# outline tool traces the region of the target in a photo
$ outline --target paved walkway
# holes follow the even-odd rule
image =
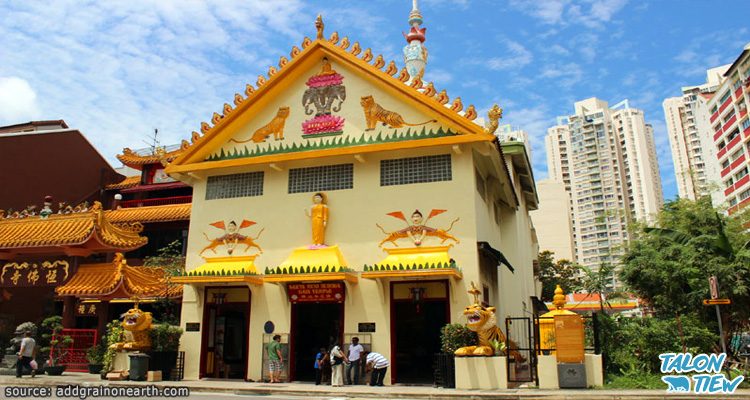
[[[29,375],[19,379],[12,376],[0,376],[0,386],[48,386],[69,385],[92,386],[98,385],[121,386],[147,385],[188,387],[193,392],[231,393],[245,395],[276,395],[347,398],[414,399],[428,399],[432,400],[445,399],[521,399],[572,400],[607,399],[615,400],[626,399],[666,399],[670,400],[704,398],[750,399],[750,389],[738,390],[734,395],[722,396],[700,396],[685,394],[669,394],[660,390],[551,390],[525,389],[491,390],[466,390],[446,389],[423,386],[404,386],[400,385],[381,387],[372,387],[363,385],[334,388],[329,386],[300,383],[271,384],[267,383],[250,383],[237,380],[230,381],[208,379],[193,381],[161,382],[108,381],[99,379],[99,375],[67,372],[61,376],[40,375],[32,379]],[[3,392],[0,397],[5,397]]]

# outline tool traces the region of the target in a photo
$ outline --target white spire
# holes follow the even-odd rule
[[[408,22],[410,26],[410,30],[408,34],[404,34],[408,44],[403,48],[405,65],[410,77],[422,77],[427,60],[427,49],[423,44],[426,39],[425,34],[426,28],[420,28],[423,22],[423,18],[418,8],[417,0],[412,0],[412,9],[410,13]]]

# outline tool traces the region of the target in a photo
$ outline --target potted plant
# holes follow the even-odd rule
[[[86,356],[88,363],[89,361],[88,368],[90,374],[100,374],[104,366],[104,356],[106,352],[106,347],[102,344],[98,344],[91,347],[87,350]]]
[[[47,317],[40,326],[46,331],[42,334],[42,338],[47,345],[40,348],[41,352],[48,356],[45,366],[45,372],[49,375],[61,375],[65,369],[65,365],[59,365],[59,363],[67,354],[73,340],[70,336],[62,335],[63,326],[62,323],[62,317],[59,316]]]
[[[175,366],[178,354],[179,344],[183,331],[180,327],[164,323],[162,324],[154,325],[149,333],[151,340],[151,352],[149,352],[150,360],[149,370],[162,371],[162,380],[169,380],[171,377],[171,369]]]

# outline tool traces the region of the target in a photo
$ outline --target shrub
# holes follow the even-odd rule
[[[42,338],[46,345],[40,348],[40,351],[48,357],[49,366],[57,366],[60,360],[68,353],[68,349],[73,342],[73,339],[67,335],[62,335],[63,326],[62,323],[62,317],[58,316],[45,318],[41,324],[41,326],[44,331]]]
[[[93,365],[103,364],[104,356],[107,350],[106,346],[103,344],[98,344],[91,347],[87,350],[86,357],[88,362]]]
[[[112,345],[122,342],[124,333],[124,329],[119,320],[113,320],[106,325],[106,335],[104,339],[104,344],[106,347],[103,359],[104,366],[102,370],[105,373],[111,371],[113,367],[115,357],[117,353],[116,349],[112,348]]]
[[[171,325],[164,323],[166,324],[153,325],[149,333],[151,340],[151,351],[158,352],[178,351],[180,339],[184,331],[178,326]]]
[[[464,324],[446,324],[441,330],[441,351],[452,354],[459,348],[469,346],[477,345],[478,341],[476,333],[467,328]]]

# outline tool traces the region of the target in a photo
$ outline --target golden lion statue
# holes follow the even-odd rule
[[[457,356],[492,356],[496,353],[491,343],[494,341],[501,343],[505,343],[506,337],[497,325],[496,310],[494,307],[485,307],[476,303],[465,308],[463,313],[467,320],[466,327],[477,333],[479,340],[479,345],[462,347],[456,350],[454,354]],[[510,353],[516,361],[521,362],[526,360],[517,350],[517,345],[512,341],[510,341]]]
[[[124,342],[116,343],[109,347],[118,350],[149,350],[151,347],[151,342],[149,332],[152,326],[152,313],[140,310],[137,305],[122,315],[123,320],[121,325],[125,330],[125,338]]]

